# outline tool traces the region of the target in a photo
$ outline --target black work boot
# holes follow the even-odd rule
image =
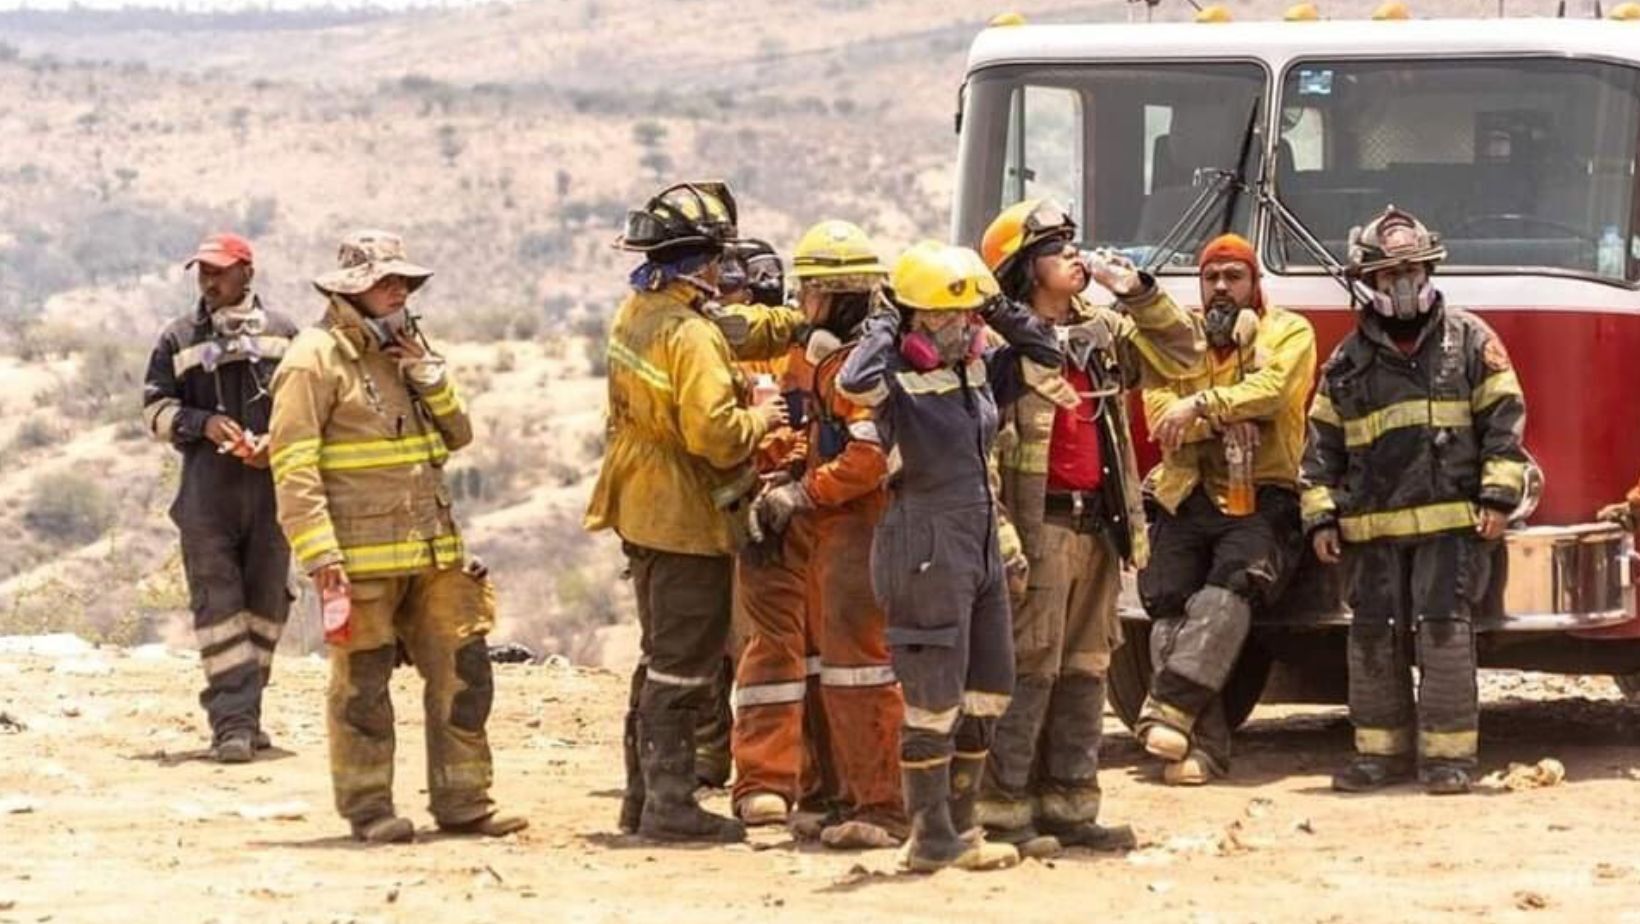
[[[638,829],[639,836],[658,840],[733,843],[746,840],[746,829],[741,822],[703,810],[695,801],[695,717],[689,710],[653,710],[642,713],[639,719],[640,760],[644,785],[644,799]]]
[[[1447,795],[1464,794],[1471,791],[1471,776],[1467,767],[1451,763],[1428,763],[1419,771],[1419,779],[1427,793],[1433,795]]]
[[[913,872],[931,872],[947,867],[970,848],[960,837],[952,822],[951,765],[946,762],[936,766],[902,769],[903,788],[911,820],[911,831],[901,859],[903,865]]]
[[[1373,791],[1396,783],[1410,780],[1413,775],[1413,763],[1408,755],[1382,755],[1356,754],[1346,766],[1332,776],[1332,787],[1335,791],[1356,793]]]
[[[254,743],[252,731],[231,731],[224,734],[212,747],[211,756],[218,763],[231,764],[248,763],[254,759]]]
[[[619,830],[628,834],[636,833],[639,827],[645,797],[643,771],[639,756],[639,713],[634,709],[626,713],[623,737],[623,746],[626,775],[626,787],[622,799],[619,817]]]

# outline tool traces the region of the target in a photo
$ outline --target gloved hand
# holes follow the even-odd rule
[[[801,483],[793,481],[763,492],[753,504],[751,516],[755,531],[765,536],[783,534],[795,514],[800,511],[813,509],[814,504]]]
[[[1021,551],[1016,551],[1005,559],[1003,563],[1008,590],[1011,600],[1022,603],[1026,595],[1029,582],[1030,567],[1028,557]]]
[[[433,389],[443,381],[446,371],[446,361],[441,357],[431,354],[425,354],[419,357],[401,359],[399,363],[401,371],[407,381],[421,390]]]
[[[720,329],[731,347],[737,348],[746,343],[750,336],[750,321],[743,315],[726,307],[717,301],[708,301],[700,306],[700,313]]]
[[[891,322],[893,329],[897,330],[903,322],[903,318],[898,307],[889,296],[886,286],[876,288],[872,294],[868,319],[880,319]]]
[[[1059,370],[1045,366],[1028,359],[1020,359],[1024,382],[1033,390],[1060,407],[1074,410],[1080,403],[1081,399],[1075,388],[1066,380]]]
[[[1634,532],[1637,527],[1637,519],[1634,509],[1627,501],[1604,506],[1597,514],[1598,520],[1619,524],[1625,531]]]

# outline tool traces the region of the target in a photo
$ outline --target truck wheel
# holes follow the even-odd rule
[[[1640,702],[1640,672],[1612,676],[1619,688],[1631,702]]]
[[[1135,728],[1153,673],[1149,650],[1150,623],[1146,621],[1124,621],[1124,644],[1113,655],[1108,680],[1109,699],[1116,714],[1130,730]],[[1254,638],[1249,640],[1222,693],[1227,719],[1232,729],[1239,728],[1248,718],[1259,701],[1271,668],[1271,656]],[[1633,678],[1640,684],[1640,674]]]

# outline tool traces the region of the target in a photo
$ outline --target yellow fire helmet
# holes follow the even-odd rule
[[[1321,19],[1319,8],[1312,2],[1300,2],[1289,7],[1285,12],[1283,17],[1286,22],[1304,22],[1317,21]]]
[[[1412,16],[1410,9],[1407,5],[1399,0],[1389,0],[1376,8],[1371,15],[1372,20],[1379,21],[1393,21],[1410,20]]]
[[[973,250],[926,240],[909,247],[896,261],[889,277],[896,302],[907,308],[926,311],[975,311],[1000,293],[1000,287],[982,259]]]
[[[1607,16],[1610,20],[1640,22],[1640,2],[1624,2],[1614,7]]]
[[[1200,9],[1194,16],[1194,22],[1207,24],[1228,23],[1233,22],[1233,16],[1228,7],[1222,4],[1213,4]]]
[[[1051,199],[1029,199],[1008,207],[993,220],[983,234],[980,249],[985,262],[997,277],[1006,276],[1012,265],[1022,253],[1043,240],[1057,238],[1067,241],[1074,240],[1077,225],[1065,209]]]
[[[825,220],[811,227],[801,236],[794,249],[792,262],[794,275],[799,279],[868,275],[881,276],[888,272],[868,235],[855,224],[840,220]]]

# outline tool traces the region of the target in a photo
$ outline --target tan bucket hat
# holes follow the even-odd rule
[[[402,238],[394,233],[378,230],[362,230],[348,235],[341,244],[338,253],[338,269],[318,276],[313,283],[322,292],[343,295],[355,295],[365,292],[382,279],[392,276],[404,277],[410,291],[414,292],[434,274],[431,270],[408,261]]]

